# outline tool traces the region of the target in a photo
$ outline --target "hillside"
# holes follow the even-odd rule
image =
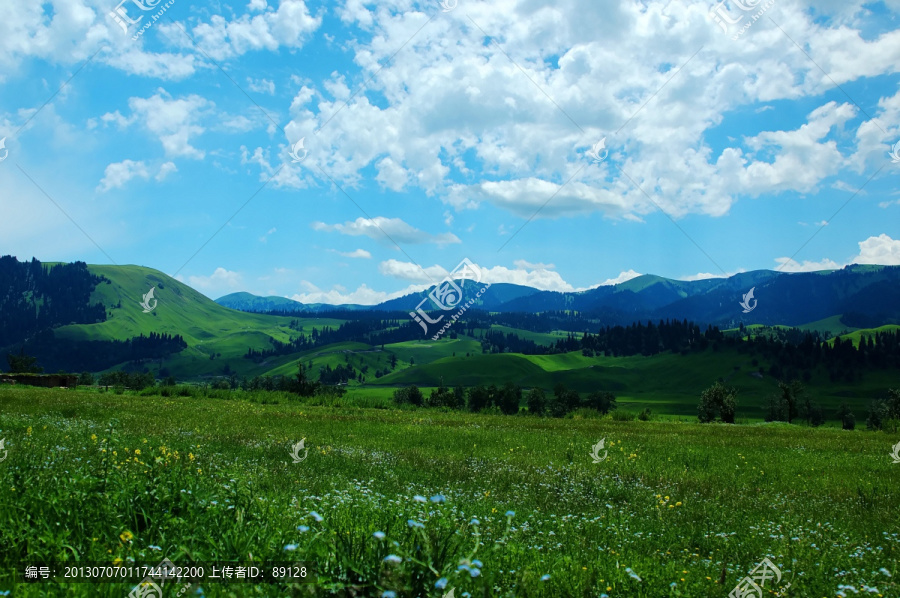
[[[178,334],[187,342],[188,348],[166,360],[163,367],[179,378],[197,378],[210,375],[222,375],[227,364],[231,371],[246,375],[261,373],[271,364],[257,365],[242,358],[249,348],[260,350],[270,348],[272,339],[286,343],[292,334],[289,323],[297,318],[251,314],[223,307],[190,287],[156,270],[138,266],[89,266],[90,272],[106,277],[110,282],[98,285],[91,297],[92,302],[101,302],[107,306],[107,321],[95,324],[62,326],[53,330],[58,338],[77,341],[123,339],[152,332]],[[139,302],[151,287],[155,287],[156,308],[146,314]],[[340,321],[311,318],[298,320],[304,326],[340,325]]]

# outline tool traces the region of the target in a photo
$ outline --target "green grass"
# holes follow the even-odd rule
[[[835,336],[847,331],[852,332],[858,329],[846,325],[841,322],[841,315],[836,315],[825,319],[799,326],[798,328],[805,331],[810,331],[829,332]]]
[[[734,350],[710,351],[685,355],[667,353],[649,357],[585,357],[579,352],[539,356],[512,354],[475,354],[469,357],[445,358],[411,368],[403,367],[377,380],[370,378],[365,386],[391,385],[438,386],[442,378],[447,386],[515,383],[527,388],[540,387],[548,391],[561,383],[584,394],[599,390],[608,390],[616,394],[623,406],[631,410],[649,408],[657,413],[679,416],[696,416],[699,397],[702,391],[720,378],[738,391],[738,417],[760,421],[764,418],[769,398],[778,391],[777,381],[768,374],[768,361],[753,365],[753,357]],[[817,370],[806,385],[811,397],[825,408],[826,417],[832,420],[841,403],[847,402],[859,421],[864,419],[871,400],[882,397],[887,389],[897,385],[895,373],[889,370],[868,371],[859,383],[831,382],[825,370]],[[765,370],[762,378],[755,376],[760,366]]]
[[[900,329],[900,326],[896,325],[887,325],[872,329],[854,329],[854,331],[848,334],[843,335],[839,338],[843,341],[849,340],[853,342],[853,345],[858,347],[861,339],[866,338],[871,338],[874,342],[874,338],[877,333],[890,332],[894,332]],[[833,344],[833,339],[829,342]]]
[[[0,464],[0,570],[25,560],[110,561],[130,558],[155,564],[165,556],[176,562],[305,560],[316,565],[316,584],[300,587],[201,584],[206,596],[357,595],[441,596],[434,583],[444,576],[457,595],[609,598],[723,597],[766,556],[782,570],[781,588],[790,583],[789,596],[833,597],[840,584],[877,587],[879,596],[900,596],[899,468],[887,454],[900,435],[780,425],[745,426],[477,415],[438,411],[316,407],[297,403],[263,404],[240,400],[148,397],[21,387],[0,389],[0,425],[9,457]],[[125,596],[134,584],[17,586],[14,596]],[[293,464],[289,448],[304,437],[308,459]],[[609,458],[594,464],[588,453],[602,438]],[[445,497],[444,503],[416,502],[415,495]],[[0,590],[12,589],[8,575],[0,580]],[[396,564],[384,560],[390,553],[401,558]]]

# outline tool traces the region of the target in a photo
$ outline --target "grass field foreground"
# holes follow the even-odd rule
[[[441,596],[452,587],[456,596],[724,597],[766,557],[784,576],[766,595],[820,597],[859,594],[900,597],[900,468],[888,455],[898,435],[781,425],[737,426],[493,416],[431,410],[391,410],[161,397],[22,387],[0,389],[0,435],[9,454],[0,467],[0,568],[7,570],[0,587],[15,596],[126,596],[134,584],[12,585],[9,569],[30,561],[159,562],[164,556],[177,563],[224,561],[305,561],[316,565],[315,585],[197,585],[188,595],[225,596]],[[304,461],[294,464],[290,448],[303,438],[309,451]],[[589,453],[602,438],[605,442],[599,463]]]

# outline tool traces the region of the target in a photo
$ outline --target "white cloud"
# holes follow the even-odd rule
[[[132,111],[132,116],[128,118],[122,116],[118,111],[105,114],[100,118],[106,123],[114,123],[120,128],[127,128],[137,122],[141,123],[160,140],[167,156],[201,159],[205,156],[205,152],[192,146],[192,138],[203,134],[206,129],[200,125],[200,119],[212,113],[215,104],[197,95],[191,95],[175,100],[161,87],[156,94],[147,98],[133,97],[129,98],[129,105]]]
[[[318,133],[314,162],[344,184],[357,185],[371,168],[382,185],[393,190],[417,187],[461,211],[488,203],[522,217],[559,218],[599,212],[613,218],[638,219],[657,210],[635,183],[675,219],[694,213],[715,217],[726,215],[738,197],[789,192],[810,193],[855,160],[871,160],[870,145],[884,156],[884,136],[852,138],[860,116],[853,104],[818,100],[832,83],[779,32],[758,28],[735,45],[708,20],[708,7],[694,3],[619,3],[603,12],[586,0],[565,0],[536,8],[527,3],[475,3],[468,15],[490,34],[503,35],[498,42],[513,60],[474,31],[469,20],[448,19],[428,24],[435,43],[409,45],[394,57],[393,53],[420,25],[419,9],[404,4],[390,10],[359,0],[351,0],[338,10],[343,21],[367,32],[354,48],[362,77],[374,75],[370,88],[343,105],[353,90],[349,77],[337,73],[321,85],[323,97],[312,108],[308,91],[292,107],[293,120],[285,127],[290,139],[298,138],[339,111],[341,115]],[[790,15],[791,35],[818,48],[845,81],[896,72],[900,31],[864,36],[860,9],[847,22],[821,20],[829,8],[809,8],[783,7]],[[766,120],[755,121],[749,135],[719,149],[715,131],[727,119],[742,118],[741,110],[764,112]],[[774,102],[810,99],[807,118],[789,120],[783,131],[771,125]],[[599,165],[590,163],[583,153],[606,135],[611,159]],[[900,122],[892,102],[882,102],[872,114],[887,126]],[[284,169],[275,184],[305,186],[310,180],[288,174]],[[619,136],[609,134],[638,113]],[[821,43],[824,38],[838,44],[836,51]],[[850,136],[850,149],[835,141]],[[585,131],[573,126],[557,105]],[[550,103],[534,82],[553,99]]]
[[[843,263],[839,263],[827,258],[817,261],[806,261],[799,263],[790,260],[786,257],[782,257],[775,260],[779,265],[779,270],[790,272],[805,272],[840,269],[849,264],[900,265],[900,240],[895,240],[886,234],[876,235],[858,243],[860,251],[858,255]]]
[[[188,282],[189,286],[202,292],[208,296],[215,298],[231,292],[241,290],[242,284],[242,274],[219,267],[209,276],[188,276]]]
[[[885,234],[882,234],[877,237],[870,237],[864,241],[859,242],[860,254],[853,259],[852,263],[861,264],[900,265],[900,240],[895,240]]]
[[[374,305],[415,292],[418,292],[428,287],[414,285],[400,291],[390,293],[374,290],[364,284],[360,285],[356,290],[350,293],[345,293],[340,285],[336,285],[332,290],[323,291],[308,282],[306,292],[294,294],[291,299],[304,303],[324,303],[333,305],[348,304]]]
[[[439,245],[461,243],[460,239],[451,233],[445,233],[433,235],[415,228],[398,218],[388,218],[379,216],[371,219],[361,217],[356,220],[340,224],[329,225],[322,222],[315,222],[311,225],[315,231],[332,231],[351,236],[366,236],[375,240],[388,243],[392,240],[397,243],[421,244],[431,243]]]
[[[360,259],[371,259],[371,252],[361,249],[357,249],[351,252],[342,252],[338,251],[337,253],[342,256],[347,258]]]
[[[727,278],[729,275],[718,273],[719,274],[707,273],[698,273],[696,274],[682,277],[680,280],[688,282],[702,280],[721,278]]]
[[[127,182],[134,178],[148,179],[150,174],[145,163],[141,161],[124,160],[124,161],[110,164],[106,167],[104,176],[97,188],[98,191],[103,192],[109,191],[110,189],[123,187]]]
[[[531,287],[536,289],[566,292],[576,290],[573,286],[568,283],[556,272],[545,269],[537,269],[529,270],[524,268],[510,269],[503,266],[497,266],[489,268],[476,264],[481,274],[481,283],[507,283]],[[392,259],[381,263],[378,268],[382,274],[403,280],[422,283],[424,288],[438,283],[450,273],[443,266],[435,265],[423,268],[416,264]],[[475,282],[470,275],[466,280]]]
[[[277,10],[268,10],[252,16],[247,14],[228,20],[219,15],[213,15],[208,22],[196,24],[190,31],[191,36],[199,45],[201,49],[215,60],[220,61],[240,56],[248,52],[265,50],[273,52],[282,47],[297,49],[302,47],[311,34],[318,29],[322,21],[322,16],[312,16],[303,0],[281,0]],[[165,32],[171,42],[187,45],[192,42],[184,39],[184,34],[173,25],[165,26]],[[262,2],[255,0],[248,7],[254,11],[260,11]]]
[[[266,232],[266,234],[259,238],[259,241],[263,243],[267,243],[268,237],[277,232],[277,228],[273,227]]]
[[[275,91],[275,85],[273,81],[263,78],[258,80],[248,77],[247,79],[249,91],[260,93],[264,93],[270,95],[274,95]]]
[[[801,263],[786,257],[782,257],[775,260],[779,265],[777,270],[785,272],[812,272],[826,270],[833,270],[842,268],[844,266],[827,258],[817,262],[813,261],[804,261]]]
[[[158,173],[155,178],[157,181],[161,181],[168,177],[168,175],[177,172],[177,167],[173,162],[169,161],[162,164]]]
[[[449,274],[447,270],[440,266],[436,265],[423,268],[416,264],[409,262],[403,262],[393,259],[379,263],[379,272],[383,275],[404,280],[412,281],[417,283],[436,284]]]
[[[530,269],[551,270],[555,268],[555,264],[531,263],[522,259],[514,260],[514,264],[517,269]]]
[[[616,278],[607,279],[607,280],[603,282],[598,286],[608,286],[620,284],[627,281],[643,275],[631,269],[630,270],[621,272]]]

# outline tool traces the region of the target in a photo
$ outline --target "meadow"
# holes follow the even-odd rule
[[[892,598],[900,597],[900,468],[888,454],[900,435],[785,425],[701,425],[688,421],[614,421],[610,418],[564,419],[476,414],[428,409],[383,409],[305,404],[276,393],[233,399],[145,396],[96,391],[9,387],[0,389],[0,434],[8,454],[0,465],[0,588],[13,596],[126,596],[135,584],[14,584],[13,569],[34,561],[157,563],[166,557],[175,563],[304,561],[313,564],[315,583],[270,585],[196,583],[186,595],[225,596],[443,596],[452,588],[456,596],[591,597],[724,597],[766,557],[782,574],[764,584],[764,594],[827,598],[860,594]],[[307,457],[295,464],[291,447],[303,439]],[[601,438],[605,443],[597,463],[590,453]]]

